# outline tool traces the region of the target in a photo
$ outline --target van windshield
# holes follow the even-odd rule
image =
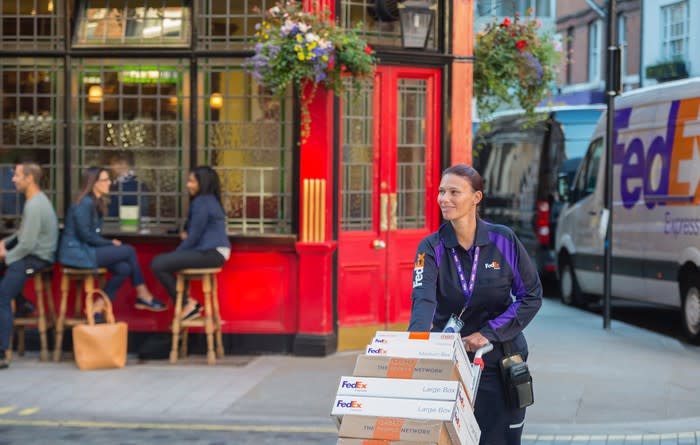
[[[564,134],[566,155],[568,159],[583,157],[585,154],[599,118],[604,110],[588,109],[586,110],[564,110],[555,112],[555,118],[561,125],[562,130]]]

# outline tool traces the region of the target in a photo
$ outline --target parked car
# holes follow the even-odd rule
[[[616,100],[615,126],[613,136],[612,268],[611,291],[612,296],[679,308],[682,313],[683,330],[691,342],[700,343],[700,77],[636,90],[623,95]],[[603,257],[607,215],[604,207],[605,147],[606,120],[603,115],[598,124],[584,159],[580,164],[570,188],[562,179],[561,190],[566,202],[560,216],[556,236],[560,291],[564,302],[570,304],[584,304],[588,295],[598,300],[603,294]]]
[[[482,216],[485,220],[510,226],[516,233],[533,259],[541,276],[545,278],[554,278],[556,266],[553,237],[560,206],[557,190],[557,179],[560,173],[572,175],[584,153],[598,119],[605,108],[601,105],[588,106],[552,107],[537,110],[542,119],[533,127],[528,128],[522,112],[502,113],[495,118],[488,133],[481,131],[477,136],[474,164],[485,180],[485,197],[481,204]]]

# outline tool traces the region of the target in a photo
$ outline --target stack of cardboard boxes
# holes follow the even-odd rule
[[[378,331],[363,355],[358,356],[353,375],[341,378],[331,414],[339,424],[339,436],[338,445],[448,445],[479,445],[480,431],[473,414],[472,402],[475,392],[474,373],[459,334],[449,333],[423,333],[391,331]]]

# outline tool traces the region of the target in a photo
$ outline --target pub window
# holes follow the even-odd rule
[[[2,0],[0,26],[0,49],[62,49],[64,45],[64,30],[63,0]]]
[[[204,49],[239,48],[252,48],[255,43],[255,25],[262,21],[265,10],[275,6],[277,0],[198,0],[198,45]]]
[[[398,12],[398,3],[394,0],[341,0],[341,20],[344,28],[353,28],[359,23],[363,24],[359,34],[372,45],[398,47],[402,46],[400,22]],[[438,49],[438,33],[439,11],[436,11],[436,16],[433,22],[433,27],[426,48],[433,49]]]
[[[160,60],[152,65],[142,61],[111,59],[107,62],[82,59],[73,68],[73,91],[77,92],[76,130],[74,134],[71,177],[73,196],[79,187],[82,171],[89,166],[102,166],[108,169],[113,179],[106,221],[114,223],[113,230],[139,230],[144,233],[173,229],[183,218],[184,183],[189,165],[189,124],[189,78],[187,61]]]
[[[62,148],[62,126],[57,124],[62,120],[62,96],[59,92],[63,77],[63,67],[59,60],[15,59],[5,58],[0,64],[0,96],[2,103],[0,118],[0,229],[11,229],[15,227],[22,210],[23,197],[17,194],[12,179],[14,163],[29,159],[37,162],[44,168],[40,184],[58,211],[62,208],[60,172],[58,161],[61,157],[59,153]]]
[[[186,0],[83,0],[79,5],[77,30],[75,40],[75,47],[128,45],[141,46],[164,46],[187,47],[190,41],[190,9]]]
[[[397,216],[398,228],[422,228],[425,224],[425,207],[426,147],[426,133],[427,81],[419,79],[400,79],[398,87],[398,130],[397,167],[398,171],[396,188],[398,201]]]
[[[228,222],[229,231],[245,234],[291,234],[292,207],[291,196],[293,156],[293,117],[291,96],[281,100],[274,97],[250,77],[242,67],[243,60],[211,60],[200,60],[198,98],[200,121],[198,132],[198,146],[203,146],[199,161],[213,166],[219,174],[222,181],[222,199]]]
[[[342,144],[342,179],[341,192],[342,210],[341,225],[343,230],[352,231],[372,230],[373,206],[372,198],[374,179],[374,131],[373,88],[370,83],[364,84],[361,91],[357,92],[351,88],[351,84],[347,82],[348,89],[343,97]]]

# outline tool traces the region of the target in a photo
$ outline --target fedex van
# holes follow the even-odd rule
[[[611,290],[612,296],[678,308],[682,311],[683,330],[691,342],[700,343],[700,77],[632,91],[617,98],[613,139],[612,275]],[[601,298],[603,292],[603,245],[605,233],[604,190],[605,137],[606,119],[604,114],[599,121],[588,150],[568,188],[561,180],[560,193],[566,202],[559,218],[555,239],[561,299],[568,304],[583,304],[587,297]]]

